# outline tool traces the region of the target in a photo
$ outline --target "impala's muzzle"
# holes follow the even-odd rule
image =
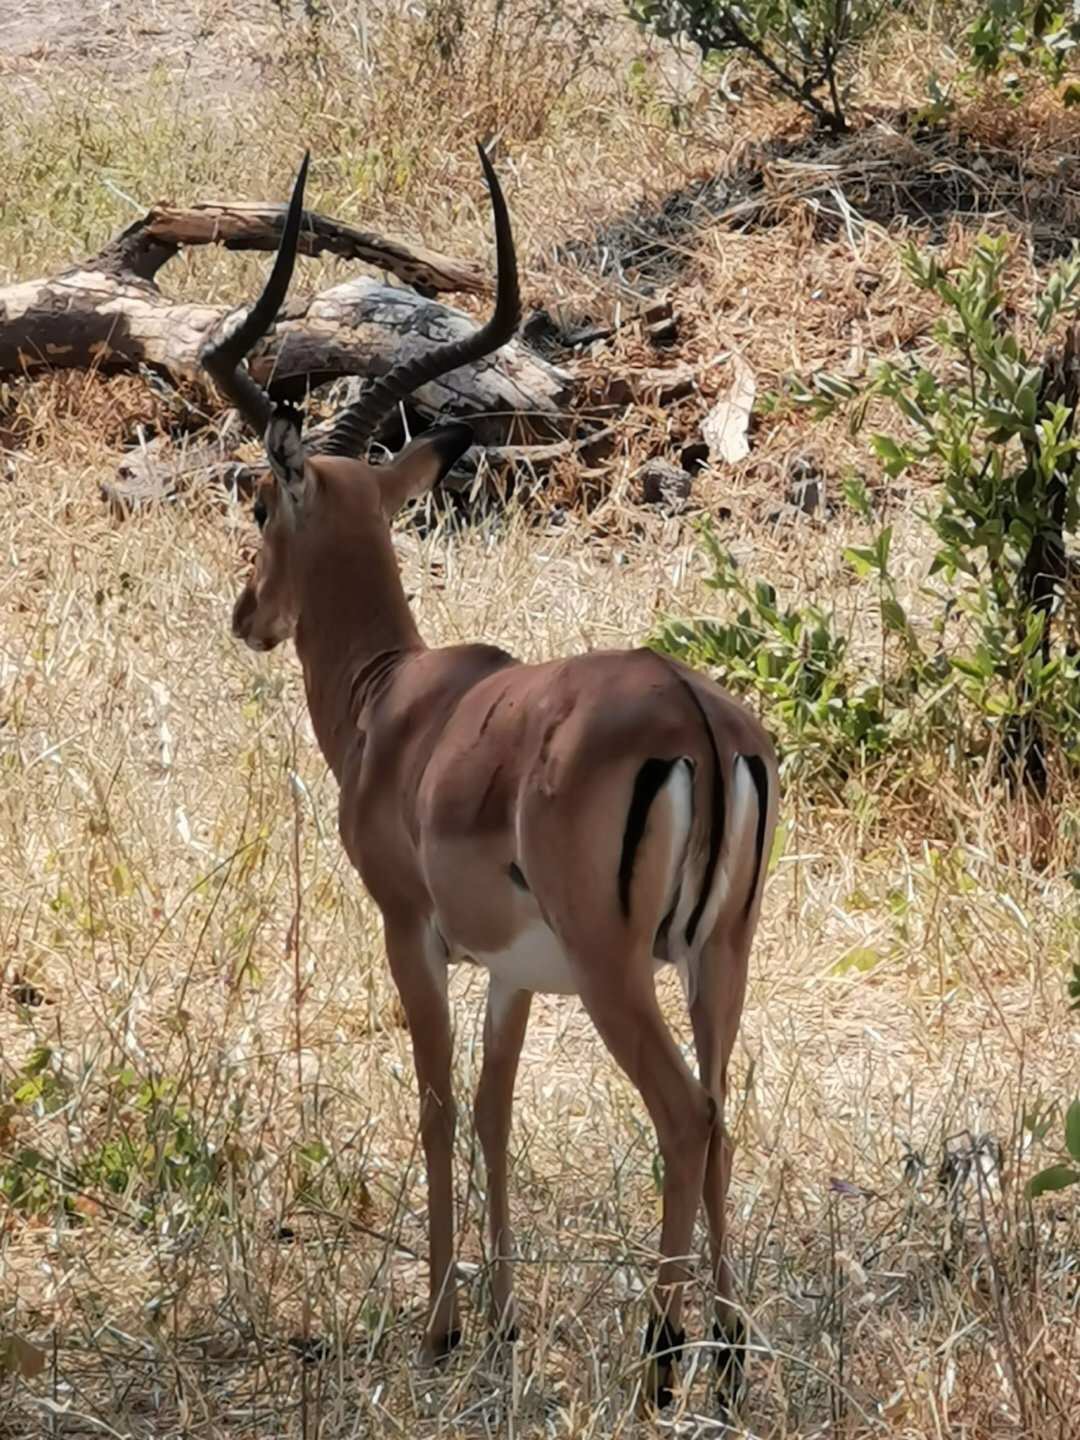
[[[252,585],[248,584],[243,589],[234,606],[231,625],[233,636],[247,644],[252,621],[256,610],[256,599]]]
[[[237,600],[233,610],[232,623],[232,635],[254,651],[264,653],[271,650],[288,637],[288,629],[272,623],[268,625],[261,622],[257,592],[254,585],[249,583],[244,588]]]

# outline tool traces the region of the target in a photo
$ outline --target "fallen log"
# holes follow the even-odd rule
[[[234,248],[271,249],[276,244],[283,207],[217,203],[186,210],[158,207],[107,245],[95,258],[53,277],[20,282],[0,289],[0,378],[62,368],[91,368],[105,373],[150,368],[212,410],[219,408],[198,358],[203,343],[223,325],[234,324],[241,310],[170,300],[157,286],[155,275],[183,244],[221,243]],[[362,276],[286,306],[250,358],[251,374],[277,398],[296,398],[315,387],[342,376],[378,376],[416,349],[475,329],[466,313],[428,298],[431,291],[486,289],[478,271],[472,265],[351,228],[312,212],[305,212],[302,251],[313,254],[329,251],[376,263],[428,294]],[[480,364],[463,367],[416,394],[416,408],[431,415],[447,412],[475,420],[481,444],[499,444],[561,434],[560,417],[573,388],[571,377],[516,340]]]
[[[220,434],[185,435],[177,439],[167,434],[159,435],[127,453],[117,463],[117,477],[100,482],[100,495],[118,518],[180,496],[193,489],[208,490],[222,500],[228,495],[249,496],[268,466],[249,465],[235,458],[235,450],[242,437],[238,425],[227,424]]]

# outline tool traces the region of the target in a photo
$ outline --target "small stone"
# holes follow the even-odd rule
[[[789,480],[784,506],[769,517],[772,524],[790,519],[797,519],[801,516],[817,516],[824,518],[831,514],[832,508],[828,502],[824,477],[814,461],[802,455],[792,461],[788,469]]]
[[[705,468],[708,464],[710,455],[709,446],[703,441],[690,443],[684,446],[681,452],[680,459],[683,469],[692,475]]]
[[[811,476],[792,485],[790,492],[790,502],[805,514],[810,515],[814,514],[822,508],[823,502],[823,482],[819,477]]]
[[[645,311],[643,315],[645,334],[654,348],[663,349],[668,348],[676,343],[679,337],[678,323],[672,304],[668,301],[662,301],[654,304]]]
[[[35,1009],[45,1003],[45,996],[38,988],[16,972],[10,990],[11,997],[16,1005]]]
[[[691,494],[691,477],[686,471],[663,459],[653,459],[644,463],[636,473],[641,487],[641,497],[644,503],[661,506],[670,511],[675,512],[682,509]]]
[[[552,358],[568,348],[565,332],[549,311],[543,308],[536,308],[531,311],[522,324],[521,333],[526,342],[539,353],[548,358]]]

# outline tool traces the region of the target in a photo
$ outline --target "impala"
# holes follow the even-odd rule
[[[647,649],[601,652],[529,665],[488,644],[426,648],[402,588],[390,531],[396,512],[439,480],[472,443],[470,428],[457,422],[423,432],[387,464],[368,463],[367,448],[379,424],[417,387],[493,352],[512,338],[522,311],[510,221],[493,167],[480,149],[494,215],[498,268],[495,310],[483,329],[395,365],[340,414],[320,442],[304,445],[298,411],[272,402],[242,364],[286,300],[302,221],[307,155],[297,178],[272,272],[260,297],[239,325],[206,348],[202,360],[218,387],[265,440],[271,470],[254,499],[262,543],[233,614],[233,634],[259,652],[294,637],[315,735],[340,788],[339,825],[344,848],[382,914],[388,960],[411,1029],[428,1184],[431,1294],[423,1349],[431,1359],[446,1354],[460,1339],[453,1252],[452,1152],[455,1130],[447,966],[462,959],[484,966],[490,976],[475,1121],[487,1172],[493,1316],[497,1336],[515,1334],[506,1162],[513,1089],[533,992],[578,994],[610,1052],[639,1090],[654,1124],[664,1169],[660,1263],[646,1338],[651,1394],[658,1404],[670,1399],[698,1200],[703,1196],[710,1239],[721,1399],[735,1400],[742,1378],[746,1329],[736,1309],[725,1245],[725,1203],[732,1162],[724,1115],[728,1065],[738,1025],[779,793],[773,749],[759,723],[708,679]],[[701,1079],[689,1070],[660,1013],[653,974],[664,963],[677,966],[685,991]]]

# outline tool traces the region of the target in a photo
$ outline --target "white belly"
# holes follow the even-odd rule
[[[508,988],[521,989],[539,993],[577,994],[579,987],[561,946],[553,932],[539,920],[521,932],[508,948],[493,954],[470,952],[470,957],[489,971],[492,977],[504,983]]]
[[[554,934],[539,920],[521,932],[509,948],[490,954],[453,948],[450,958],[452,962],[471,961],[485,968],[494,980],[498,980],[509,990],[519,989],[537,993],[575,995],[579,993],[579,985],[562,948]],[[676,965],[685,992],[687,979],[684,964]],[[653,962],[654,973],[664,968],[669,962],[656,957]]]

